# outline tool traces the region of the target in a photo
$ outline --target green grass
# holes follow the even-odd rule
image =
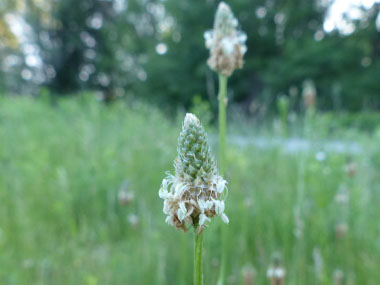
[[[173,161],[176,155],[176,144],[181,125],[180,119],[171,122],[156,109],[135,103],[128,105],[119,103],[106,106],[88,98],[60,100],[55,107],[31,98],[0,98],[0,284],[192,284],[193,233],[184,234],[166,225],[158,190],[165,171],[173,171]],[[262,149],[252,145],[242,146],[229,145],[227,154],[229,193],[226,203],[226,212],[230,219],[227,232],[227,284],[242,284],[241,271],[246,264],[255,266],[257,284],[267,284],[266,271],[274,253],[280,252],[287,275],[287,284],[331,284],[334,270],[340,269],[357,284],[380,284],[380,237],[379,138],[350,130],[340,130],[348,139],[358,141],[363,147],[362,153],[351,155],[358,172],[351,178],[344,170],[348,154],[327,152],[325,161],[315,160],[316,151],[324,147],[316,145],[314,149],[302,154],[285,152],[281,147]],[[205,284],[215,284],[219,273],[220,242],[218,220],[205,230],[204,253]],[[128,206],[118,204],[118,190],[125,179],[136,197]],[[339,205],[333,200],[340,187],[347,187],[351,198],[346,206]],[[335,224],[340,221],[347,223],[349,228],[345,237],[339,240],[335,233]],[[319,276],[315,273],[313,249],[320,249],[323,263]],[[297,238],[294,233],[297,228],[294,210],[298,206],[303,235]],[[313,130],[311,139],[326,138],[326,130],[322,128]],[[136,228],[127,221],[132,213],[140,218]],[[216,138],[215,129],[208,127],[208,132]],[[212,139],[215,156],[218,148]]]

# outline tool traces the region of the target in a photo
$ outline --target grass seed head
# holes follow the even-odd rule
[[[188,113],[185,118],[178,142],[178,155],[174,162],[175,170],[175,176],[168,173],[167,177],[163,179],[159,193],[160,198],[164,199],[164,207],[163,211],[167,215],[166,222],[171,225],[184,231],[187,230],[186,224],[194,226],[199,234],[211,219],[216,216],[220,216],[225,223],[228,223],[228,218],[224,212],[225,206],[224,201],[227,182],[219,175],[214,158],[208,143],[207,136],[199,120],[195,115]]]

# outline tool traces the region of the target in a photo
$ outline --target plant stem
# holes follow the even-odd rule
[[[194,237],[194,285],[203,285],[203,279],[202,262],[203,242],[203,232],[199,234],[196,233],[196,229],[195,228]]]
[[[220,145],[220,163],[219,161],[220,172],[222,176],[225,176],[226,172],[226,155],[225,151],[226,143],[226,114],[227,98],[226,94],[227,88],[227,77],[223,76],[224,75],[219,74],[219,97],[218,95],[219,103],[219,123]]]
[[[219,97],[218,95],[219,103],[219,128],[220,144],[219,148],[220,154],[220,160],[219,165],[220,169],[220,173],[224,178],[226,175],[226,118],[227,96],[226,97],[227,89],[227,77],[223,76],[224,75],[219,74]],[[221,265],[219,277],[217,285],[223,285],[224,281],[226,262],[226,252],[225,248],[227,236],[226,230],[222,226],[221,231]]]

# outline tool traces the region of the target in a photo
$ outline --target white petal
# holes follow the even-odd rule
[[[199,218],[199,225],[202,226],[207,220],[208,222],[211,221],[210,218],[208,218],[205,214],[201,214]]]
[[[243,56],[247,51],[247,47],[245,45],[241,45],[240,47],[240,51]]]
[[[214,202],[209,200],[210,201],[207,201],[205,206],[207,206],[205,208],[206,210],[211,209],[214,204]]]
[[[217,189],[216,189],[218,193],[222,193],[224,190],[227,182],[223,179],[220,179],[217,184]]]
[[[274,276],[278,278],[283,278],[285,276],[285,272],[283,268],[278,268],[274,270]]]
[[[204,200],[202,199],[198,199],[198,204],[201,211],[203,213],[206,207],[206,204]]]
[[[213,203],[215,203],[215,211],[217,214],[218,215],[222,215],[224,211],[225,207],[224,201],[219,201],[217,200]]]
[[[165,222],[170,225],[172,225],[172,216],[167,216]]]
[[[267,277],[271,278],[274,277],[274,269],[273,268],[269,268],[267,271]]]
[[[161,187],[159,191],[159,196],[160,198],[165,199],[169,198],[171,195],[167,190]]]
[[[238,36],[238,41],[242,44],[244,44],[245,43],[247,39],[247,35],[244,33],[243,32],[239,32],[237,38]]]
[[[168,179],[163,179],[161,186],[159,190],[159,197],[163,199],[166,199],[170,197],[171,195],[170,191],[169,193],[168,191],[168,187],[170,183]]]
[[[239,26],[238,25],[238,22],[236,18],[235,17],[232,21],[232,25],[235,27]]]
[[[187,214],[187,210],[184,202],[180,202],[179,205],[179,207],[184,214],[186,215]]]
[[[223,213],[221,216],[222,221],[227,224],[229,223],[229,219],[226,214]]]
[[[210,49],[212,46],[214,41],[213,36],[213,35],[212,31],[206,31],[204,34],[204,36],[206,48]]]
[[[165,214],[169,214],[170,211],[168,202],[167,201],[166,199],[164,202],[163,211]]]
[[[178,208],[177,213],[178,219],[182,222],[184,219],[186,215],[187,214],[183,212],[181,208]]]
[[[231,55],[234,51],[235,46],[235,42],[229,38],[223,38],[221,42],[223,49],[224,53],[228,55]]]
[[[179,184],[176,184],[175,188],[175,192],[178,194],[182,194],[184,189],[187,187],[182,183],[177,183]]]

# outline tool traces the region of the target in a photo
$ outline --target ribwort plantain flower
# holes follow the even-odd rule
[[[118,193],[118,199],[120,204],[124,206],[126,206],[130,204],[134,199],[134,193],[129,189],[129,185],[128,181],[123,181]]]
[[[215,18],[213,30],[205,32],[204,35],[206,47],[210,50],[210,56],[208,60],[208,64],[210,68],[226,77],[229,77],[235,69],[240,69],[243,65],[243,57],[247,50],[245,43],[247,39],[246,34],[237,30],[238,22],[234,16],[229,6],[225,3],[221,2],[218,7]]]
[[[187,232],[187,225],[193,226],[197,233],[201,233],[207,224],[213,217],[220,216],[225,223],[229,222],[228,218],[224,212],[225,206],[224,200],[226,195],[226,182],[219,174],[207,140],[207,136],[199,120],[195,115],[188,113],[185,118],[178,142],[178,155],[174,163],[175,169],[175,176],[167,172],[167,177],[163,179],[159,193],[159,197],[164,199],[164,205],[163,212],[167,215],[166,222],[170,225]]]
[[[285,280],[286,272],[283,266],[281,266],[281,259],[279,254],[277,252],[273,257],[273,262],[270,266],[267,271],[267,276],[270,280],[272,285],[285,285]]]
[[[243,266],[242,273],[243,281],[244,285],[254,285],[255,275],[255,270],[253,266],[249,264],[244,267]]]

